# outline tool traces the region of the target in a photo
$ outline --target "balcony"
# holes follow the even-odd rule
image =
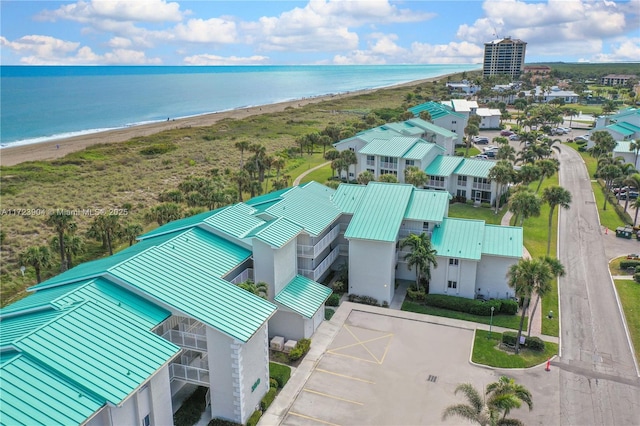
[[[299,269],[299,273],[317,282],[321,276],[322,276],[338,257],[340,253],[340,245],[332,250],[329,254],[316,268],[312,270],[306,269]]]
[[[205,334],[199,334],[186,332],[172,329],[164,333],[162,337],[171,342],[181,347],[182,348],[191,349],[203,352],[207,352],[207,340]]]
[[[341,231],[341,226],[339,225],[333,228],[330,232],[317,243],[313,246],[305,245],[297,245],[297,253],[299,257],[310,258],[316,259],[320,254],[324,250],[337,238]]]
[[[444,188],[445,186],[445,182],[443,181],[430,180],[427,185],[427,186],[431,187],[440,188]]]
[[[253,270],[252,268],[248,268],[244,270],[241,273],[229,282],[237,285],[248,280],[253,280]]]
[[[179,364],[169,364],[170,381],[177,379],[182,380],[190,383],[207,386],[210,386],[209,371],[210,370],[197,367]]]
[[[491,184],[489,183],[479,183],[475,182],[472,184],[472,188],[474,189],[486,191],[491,191]]]
[[[375,166],[375,160],[366,160],[366,165],[369,166]]]
[[[397,171],[398,169],[398,163],[396,162],[387,162],[381,161],[380,164],[380,169],[395,170]]]

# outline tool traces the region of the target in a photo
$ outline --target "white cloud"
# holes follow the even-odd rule
[[[614,44],[611,49],[611,53],[600,53],[593,56],[589,61],[592,62],[636,62],[640,56],[640,38],[634,38],[632,39],[625,40],[618,44]]]
[[[237,37],[236,24],[231,21],[215,18],[205,20],[201,19],[191,19],[185,24],[180,23],[174,28],[166,33],[168,39],[191,42],[202,43],[217,43],[228,44],[237,42],[236,37]]]
[[[118,64],[161,64],[160,58],[146,58],[145,52],[121,48],[115,49],[102,55],[95,54],[89,46],[80,46],[80,43],[61,40],[49,36],[35,35],[28,35],[14,41],[9,41],[4,37],[0,37],[0,46],[7,48],[21,56],[20,63],[28,65],[63,65]]]
[[[121,37],[114,37],[106,44],[110,47],[115,48],[126,48],[130,47],[132,43],[130,39],[125,38]]]
[[[133,1],[129,0],[124,1],[104,0],[94,0],[87,2],[81,0],[73,4],[64,5],[53,11],[44,11],[39,16],[40,19],[50,20],[63,19],[76,21],[86,23],[98,20],[133,21],[138,22],[177,22],[182,20],[183,14],[180,10],[180,4],[173,2],[167,2],[163,0],[137,0]]]
[[[195,55],[184,58],[184,63],[188,65],[254,65],[268,63],[269,57],[256,55],[248,57],[238,57],[234,56],[226,57],[208,54],[202,54],[200,55]]]
[[[450,64],[459,63],[474,63],[481,62],[484,52],[484,48],[472,43],[466,42],[452,42],[445,44],[434,45],[430,44],[414,42],[411,47],[411,51],[412,63]]]

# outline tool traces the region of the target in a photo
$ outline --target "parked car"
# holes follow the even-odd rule
[[[629,254],[628,256],[627,254],[627,259],[630,260],[640,260],[640,255],[638,254]]]
[[[487,144],[489,143],[489,139],[487,137],[477,136],[473,138],[473,142],[477,144]]]
[[[638,198],[639,194],[637,191],[628,191],[630,192],[625,192],[620,194],[620,199],[622,200],[626,200],[627,198],[627,196],[630,200]]]
[[[498,147],[494,145],[489,145],[485,147],[484,146],[483,151],[487,152],[486,151],[494,150],[492,149],[497,149]]]
[[[473,157],[474,158],[478,159],[482,159],[486,160],[490,158],[486,155],[482,154],[479,154]]]
[[[513,134],[509,136],[509,140],[514,141],[519,141],[520,139],[520,138],[517,134]]]
[[[583,136],[578,136],[573,140],[576,142],[582,141],[587,142],[589,141],[589,135],[581,135]]]
[[[509,130],[502,130],[500,133],[501,136],[510,136],[514,134],[515,133]]]
[[[563,128],[557,127],[559,128],[553,128],[551,131],[551,135],[563,135],[567,133],[564,128]]]
[[[623,188],[617,187],[613,188],[613,193],[616,194],[620,193],[624,193],[630,188],[627,186],[621,187]]]
[[[493,151],[489,151],[485,152],[485,155],[489,158],[495,158],[497,153],[497,151],[491,150]]]

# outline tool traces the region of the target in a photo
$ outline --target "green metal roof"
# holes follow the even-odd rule
[[[170,256],[178,256],[198,260],[199,267],[211,275],[218,277],[223,277],[232,270],[251,256],[251,251],[216,235],[199,228],[194,228],[184,232],[158,246]]]
[[[427,111],[429,112],[433,120],[435,120],[445,116],[450,115],[457,117],[461,119],[467,118],[463,115],[455,112],[451,109],[437,102],[431,101],[409,108],[408,111],[412,113],[419,118],[420,112]]]
[[[40,310],[29,314],[13,316],[6,318],[2,318],[2,331],[0,334],[0,347],[10,346],[12,343],[59,316],[61,312],[50,308],[45,310]]]
[[[451,131],[424,120],[420,118],[415,118],[407,121],[408,124],[415,126],[422,129],[427,130],[433,133],[446,137],[458,138],[459,135]]]
[[[606,126],[606,129],[612,130],[625,136],[630,136],[635,133],[640,132],[640,127],[634,125],[630,123],[622,122],[617,123]]]
[[[284,218],[279,218],[267,223],[250,235],[257,238],[273,247],[280,248],[296,237],[302,230],[301,227]]]
[[[432,150],[444,152],[444,148],[440,146],[433,143],[421,142],[417,142],[401,157],[407,159],[421,160]]]
[[[450,195],[447,191],[439,191],[414,189],[409,200],[404,217],[404,219],[433,222],[441,222],[447,213]]]
[[[333,203],[337,205],[344,213],[353,214],[359,204],[366,189],[364,185],[347,184],[341,183],[332,197]]]
[[[136,318],[127,315],[127,311],[108,304],[98,305],[92,302],[85,302],[74,308],[66,311],[56,319],[14,343],[16,348],[34,358],[41,364],[85,388],[90,389],[104,400],[116,405],[120,403],[180,351],[179,347],[151,332],[132,325],[131,320]]]
[[[2,365],[0,376],[0,385],[2,402],[0,406],[0,425],[51,425],[55,424],[64,425],[72,425],[82,424],[105,404],[105,400],[70,380],[66,379],[29,356],[21,355]]]
[[[172,232],[188,229],[202,223],[206,219],[222,209],[221,207],[220,209],[204,212],[186,218],[180,219],[170,222],[155,229],[139,237],[141,239],[145,239],[150,237]]]
[[[265,212],[275,217],[282,217],[300,226],[312,236],[317,236],[340,216],[341,212],[339,208],[329,199],[333,191],[329,192],[319,192],[316,187],[308,188],[295,187],[283,197],[283,200],[267,209]]]
[[[473,159],[465,158],[461,164],[457,167],[454,173],[458,175],[468,176],[482,178],[488,178],[490,170],[494,167],[496,163],[492,161],[479,159]]]
[[[425,173],[430,176],[442,176],[447,177],[454,173],[455,169],[464,161],[464,157],[453,156],[439,155],[425,168]]]
[[[632,150],[630,145],[632,141],[617,141],[617,143],[614,149],[613,148],[613,152],[618,153],[634,153],[635,155],[635,151]]]
[[[437,252],[438,256],[476,260],[480,260],[482,252],[485,222],[480,220],[473,220],[445,218],[440,225],[434,229],[431,239],[434,248]]]
[[[0,310],[0,318],[15,312],[28,311],[46,307],[54,300],[68,293],[91,281],[89,280],[85,280],[70,284],[37,291],[1,309]]]
[[[335,190],[331,188],[314,181],[310,181],[299,186],[307,194],[313,194],[322,198],[326,199],[330,199],[333,194]],[[286,193],[283,198],[287,197]]]
[[[172,256],[160,248],[152,248],[136,256],[109,270],[111,274],[167,306],[194,318],[244,343],[264,324],[277,308],[273,304],[207,272],[201,267],[199,257],[183,257],[179,252]]]
[[[640,115],[640,109],[630,107],[625,109],[624,109],[613,115],[609,116],[609,119],[614,120],[612,119],[618,120],[622,118],[623,118],[635,115]]]
[[[350,223],[345,233],[345,238],[349,239],[353,238],[391,242],[396,240],[399,228],[402,222],[407,205],[414,187],[410,185],[392,183],[370,182],[367,186],[361,202],[356,210]]]
[[[224,207],[224,208],[204,220],[205,223],[217,229],[237,238],[244,238],[253,230],[264,224],[263,220],[252,215],[256,210],[252,207],[242,203]]]
[[[290,187],[257,196],[248,200],[244,203],[257,209],[257,206],[264,203],[270,203],[281,199],[281,196],[290,190]]]
[[[407,124],[407,122],[395,122],[393,123],[388,123],[381,126],[382,129],[387,129],[395,131],[402,135],[409,136],[419,137],[424,131],[423,129]]]
[[[375,139],[362,148],[359,152],[360,154],[395,157],[400,158],[420,139],[411,137],[396,136],[388,140],[386,139]]]
[[[316,312],[320,309],[333,291],[327,287],[301,275],[297,275],[294,279],[287,284],[275,297],[275,301],[307,318],[312,318]]]
[[[523,228],[517,227],[490,225],[485,225],[485,229],[483,243],[482,254],[497,256],[522,258],[523,254]]]

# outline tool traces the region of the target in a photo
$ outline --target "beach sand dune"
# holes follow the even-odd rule
[[[288,107],[298,107],[331,99],[353,96],[372,92],[379,89],[368,89],[346,93],[327,95],[247,108],[215,113],[124,128],[38,143],[4,148],[0,149],[0,165],[9,166],[28,161],[37,161],[61,158],[70,153],[82,150],[93,145],[120,142],[126,141],[136,137],[147,136],[166,130],[178,128],[210,126],[225,118],[242,119],[254,115],[284,111]],[[437,77],[401,84],[392,87],[402,87],[411,86],[431,81],[436,81],[446,76]]]

